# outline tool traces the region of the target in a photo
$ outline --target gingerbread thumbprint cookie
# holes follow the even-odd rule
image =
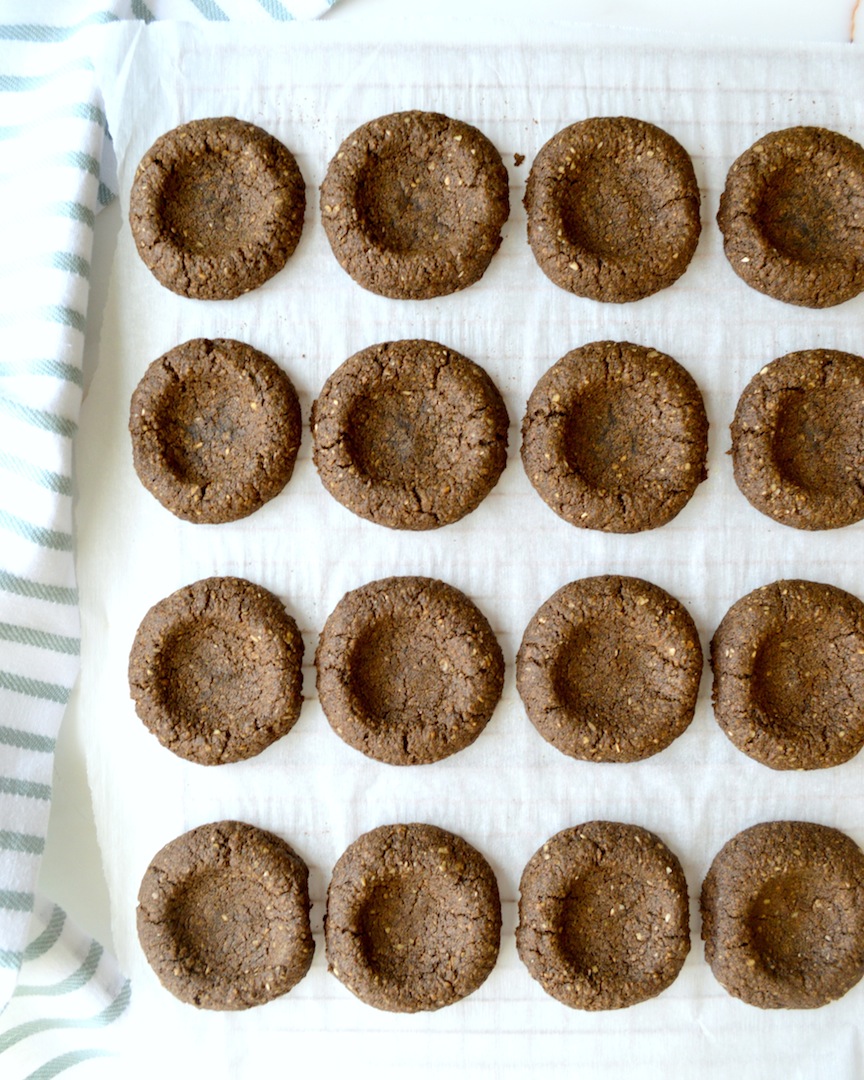
[[[829,826],[799,821],[772,821],[751,826],[730,839],[716,856],[705,879],[701,892],[702,932],[706,958],[717,980],[733,996],[762,1009],[821,1007],[847,993],[864,976],[864,854],[846,834]]]
[[[206,766],[244,760],[260,753],[295,725],[301,708],[303,641],[296,624],[277,597],[262,587],[238,577],[207,578],[180,589],[151,607],[141,622],[131,650],[128,670],[130,690],[139,717],[161,744],[181,757]]]
[[[708,423],[701,392],[690,374],[672,358],[653,349],[624,342],[598,341],[570,351],[541,377],[531,394],[522,426],[522,462],[529,480],[549,507],[572,526],[629,534],[666,525],[683,509],[707,475]]]
[[[393,529],[426,530],[451,524],[473,511],[496,485],[506,463],[509,419],[502,397],[487,373],[470,359],[433,341],[404,340],[374,345],[353,355],[330,376],[312,407],[313,458],[324,486],[340,503],[360,517]]]
[[[699,637],[692,618],[680,602],[655,585],[636,578],[608,575],[578,580],[562,587],[538,609],[525,631],[516,661],[517,688],[531,722],[545,739],[563,753],[578,759],[605,762],[635,762],[662,751],[689,726],[694,714],[703,661]]]
[[[281,492],[292,476],[301,437],[300,404],[290,377],[269,357],[246,344],[228,339],[194,339],[174,348],[150,364],[131,398],[129,423],[134,467],[144,487],[167,509],[182,520],[204,524],[224,523],[247,517]]]
[[[722,620],[711,643],[711,662],[714,674],[713,698],[716,721],[738,750],[767,766],[778,770],[828,768],[848,761],[864,747],[864,604],[856,597],[832,585],[800,580],[781,580],[755,590],[734,603]]]
[[[531,166],[524,202],[528,217],[528,240],[539,267],[554,284],[572,293],[595,300],[618,303],[639,300],[673,284],[684,273],[695,251],[701,230],[699,189],[690,156],[672,136],[648,122],[624,116],[585,119],[560,131],[543,146]]]
[[[197,827],[165,845],[154,857],[142,879],[138,897],[137,922],[139,940],[147,960],[166,989],[183,1002],[208,1010],[241,1010],[266,1003],[290,991],[308,973],[314,950],[310,921],[307,865],[285,841],[270,832],[242,822],[227,820]]]
[[[841,134],[818,127],[794,127],[764,135],[735,161],[727,176],[717,218],[724,240],[724,252],[734,272],[751,287],[782,302],[814,308],[837,305],[861,293],[864,285],[864,147]]]
[[[357,128],[343,142],[330,163],[320,190],[321,219],[333,252],[342,267],[362,288],[392,299],[424,299],[446,295],[473,285],[484,273],[501,242],[501,229],[509,214],[508,173],[497,150],[478,128],[435,112],[405,111],[380,117]]]
[[[349,846],[337,862],[328,891],[325,933],[328,968],[357,998],[378,1009],[406,1013],[440,1009],[470,995],[487,979],[498,957],[501,926],[501,906],[495,874],[482,854],[460,837],[431,824],[384,825],[365,834]]]
[[[374,759],[396,766],[436,762],[470,745],[484,729],[500,697],[503,688],[504,664],[501,649],[487,620],[472,601],[460,591],[442,581],[421,577],[393,577],[375,581],[347,593],[332,612],[322,631],[316,655],[319,701],[334,731],[351,746]]]
[[[558,832],[537,851],[525,867],[520,884],[519,919],[516,936],[518,954],[532,976],[548,994],[574,1009],[607,1010],[631,1006],[662,993],[676,978],[690,949],[688,892],[685,878],[678,859],[656,835],[638,826],[605,821],[594,821]]]
[[[207,300],[233,299],[263,284],[281,270],[296,247],[302,231],[305,206],[305,186],[294,156],[282,143],[261,128],[233,117],[194,120],[162,135],[141,159],[132,184],[129,215],[132,234],[143,262],[163,286],[182,296]]]

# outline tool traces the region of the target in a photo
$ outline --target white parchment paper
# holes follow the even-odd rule
[[[264,126],[293,149],[307,183],[308,207],[303,239],[285,270],[259,290],[228,303],[183,300],[160,287],[139,261],[126,225],[120,235],[95,376],[84,410],[79,443],[79,567],[85,635],[80,711],[88,734],[89,769],[121,963],[133,978],[134,1062],[171,1076],[250,1077],[314,1066],[364,1075],[504,1075],[766,1077],[860,1077],[864,1054],[859,1027],[864,986],[815,1013],[761,1012],[730,998],[712,977],[699,942],[698,891],[713,856],[730,836],[757,821],[796,817],[838,826],[864,845],[864,758],[816,774],[777,774],[738,753],[713,721],[707,669],[693,725],[668,750],[642,764],[604,765],[570,761],[545,743],[526,719],[514,686],[514,658],[523,629],[536,609],[560,584],[611,571],[645,577],[677,596],[694,616],[705,646],[730,603],[760,584],[785,576],[827,581],[864,596],[860,525],[829,533],[803,534],[773,523],[748,505],[732,480],[728,428],[740,390],[767,361],[792,350],[818,346],[863,352],[864,296],[826,312],[792,308],[747,289],[726,263],[714,217],[727,168],[760,134],[794,124],[819,124],[864,141],[864,67],[854,46],[773,50],[600,34],[582,28],[472,25],[444,28],[420,46],[393,39],[363,42],[328,24],[259,31],[239,27],[125,26],[106,32],[103,81],[125,212],[134,167],[163,131],[196,117],[233,114]],[[425,534],[394,533],[356,518],[326,494],[314,469],[307,426],[294,477],[281,495],[244,522],[198,527],[174,519],[137,483],[126,427],[130,394],[151,359],[195,336],[240,337],[275,358],[298,387],[305,418],[326,376],[358,348],[399,337],[428,337],[452,346],[484,366],[504,394],[511,418],[510,457],[502,481],[477,511],[453,526]],[[670,353],[692,373],[703,391],[711,424],[709,477],[680,516],[661,530],[623,537],[578,530],[558,519],[533,491],[518,460],[519,426],[528,396],[540,375],[571,347],[600,338],[635,341]],[[512,209],[501,248],[481,282],[458,295],[425,302],[393,302],[360,290],[335,263],[320,224],[316,190],[341,139],[367,119],[406,107],[438,110],[478,125],[500,149],[510,172]],[[364,759],[333,735],[316,699],[312,661],[320,627],[346,590],[395,572],[436,575],[464,590],[488,614],[509,666],[503,698],[487,729],[469,749],[436,765],[399,770]],[[490,858],[505,902],[501,957],[489,980],[469,999],[435,1014],[406,1017],[380,1013],[357,1001],[326,970],[321,925],[329,872],[344,848],[364,830],[396,820],[433,822],[462,835]],[[134,925],[137,885],[153,853],[188,828],[226,816],[240,818],[283,835],[310,864],[317,951],[311,973],[290,995],[253,1011],[228,1015],[199,1013],[163,992],[138,948]],[[518,961],[513,938],[520,873],[535,848],[559,829],[595,818],[636,822],[657,832],[681,858],[692,896],[692,951],[678,980],[662,996],[621,1013],[572,1012],[545,995]],[[530,162],[543,143],[564,125],[589,116],[624,114],[650,120],[671,132],[692,154],[703,197],[703,233],[693,264],[672,288],[635,304],[605,306],[558,291],[538,270],[526,242],[522,196]],[[282,597],[304,633],[306,703],[292,733],[252,761],[208,770],[176,759],[144,731],[129,699],[125,665],[135,631],[148,606],[182,585],[210,574],[238,574],[261,583]]]

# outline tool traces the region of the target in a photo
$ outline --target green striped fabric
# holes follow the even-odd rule
[[[38,898],[36,889],[47,829],[56,737],[78,668],[80,634],[74,560],[72,453],[83,389],[82,363],[95,215],[111,198],[111,170],[102,168],[111,146],[93,63],[86,49],[93,27],[133,18],[149,24],[153,19],[279,21],[318,16],[330,6],[326,0],[88,0],[32,0],[17,7],[27,18],[8,23],[9,5],[0,14],[0,193],[6,209],[0,266],[0,464],[0,1078],[50,1078],[87,1063],[92,1069],[112,1051],[112,1034],[130,1001],[130,988],[103,947],[77,931],[59,908]],[[115,1066],[107,1065],[106,1077],[123,1075]]]

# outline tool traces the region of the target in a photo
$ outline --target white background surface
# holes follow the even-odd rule
[[[746,379],[765,360],[788,349],[801,346],[798,331],[804,324],[806,314],[746,295],[723,263],[717,235],[709,236],[707,231],[692,269],[678,288],[685,289],[685,279],[697,289],[711,289],[714,275],[724,273],[724,285],[734,298],[735,322],[739,320],[738,301],[769,314],[762,319],[758,339],[749,344],[747,355],[735,354],[728,380],[715,381],[709,367],[699,370],[702,363],[709,364],[704,352],[690,344],[683,355],[680,340],[676,340],[675,328],[668,326],[666,306],[663,300],[645,302],[638,312],[634,306],[616,310],[617,327],[610,327],[606,316],[583,307],[584,320],[578,328],[579,341],[590,340],[609,330],[610,336],[631,337],[667,349],[693,371],[704,388],[712,421],[712,477],[679,521],[679,529],[688,527],[708,499],[736,498],[727,462],[723,461],[725,427],[734,407],[734,387],[739,391]],[[44,867],[42,889],[67,907],[75,917],[102,939],[107,940],[108,910],[104,891],[96,887],[98,856],[89,808],[89,791],[82,761],[86,753],[82,732],[89,730],[90,717],[82,717],[80,709],[72,708],[69,722],[65,723],[58,750],[55,802]],[[736,777],[736,784],[744,778],[755,785],[763,773],[731,749],[716,743],[722,738],[710,719],[710,707],[707,704],[707,680],[704,681],[699,713],[693,729],[660,758],[654,781],[649,776],[654,766],[646,762],[641,780],[663,804],[662,810],[648,804],[637,821],[663,832],[668,842],[682,857],[692,890],[696,890],[713,851],[731,833],[712,825],[709,806],[702,806],[700,813],[704,816],[694,822],[691,814],[687,828],[682,825],[677,836],[659,827],[670,812],[674,814],[674,794],[662,785],[667,766],[675,766],[686,771],[699,766],[700,757],[707,752],[720,755],[720,761]],[[849,41],[850,4],[819,4],[819,18],[814,17],[811,4],[770,4],[760,11],[748,11],[744,5],[724,5],[722,17],[719,13],[702,13],[708,25],[694,28],[718,31],[730,28],[738,35],[755,39],[807,37],[825,40]],[[511,460],[498,494],[530,501],[525,505],[535,506],[517,459],[518,441],[516,430],[527,393],[541,370],[578,341],[565,340],[571,335],[562,332],[556,346],[552,341],[546,355],[531,357],[527,366],[515,376],[507,375],[519,361],[516,347],[511,354],[492,356],[490,347],[470,332],[461,343],[451,337],[450,342],[486,365],[508,399],[514,429],[511,430]],[[758,562],[758,553],[773,555],[777,571],[773,576],[795,572],[804,575],[803,569],[795,569],[812,563],[812,553],[818,550],[817,561],[824,571],[821,579],[832,580],[854,591],[864,592],[864,585],[857,578],[854,563],[842,563],[842,541],[828,538],[823,548],[754,516],[756,514],[734,501],[730,504],[749,530],[748,536],[756,537],[754,562]],[[710,590],[700,592],[692,587],[693,561],[685,567],[670,563],[662,549],[660,533],[637,540],[630,546],[633,557],[626,568],[614,567],[638,573],[666,587],[689,605],[706,642],[727,604],[722,590],[715,596]],[[495,602],[494,589],[488,589],[488,597],[477,595],[477,589],[467,588],[492,619],[494,626],[502,635],[506,658],[510,664],[509,703],[505,700],[503,725],[516,724],[518,711],[512,684],[512,661],[519,635],[534,609],[562,580],[552,573],[539,573],[529,582],[522,581],[521,606],[509,607]],[[508,258],[519,260],[527,272],[530,256],[519,233],[525,229],[519,204],[521,197],[519,185],[527,174],[528,164],[540,143],[533,134],[531,140],[520,139],[515,144],[503,125],[495,131],[485,128],[504,152],[518,150],[529,155],[521,174],[512,167],[512,157],[507,160],[514,183],[514,211],[508,228],[508,238],[494,266],[495,272],[476,289],[466,292],[476,303],[483,299],[482,289],[486,294],[506,283],[512,264]],[[502,827],[498,841],[489,836],[472,838],[492,857],[503,891],[511,901],[515,896],[519,870],[531,852],[554,829],[568,823],[553,814],[538,812],[532,822],[536,844],[524,844],[508,851],[505,839],[508,830]],[[742,825],[770,816],[795,816],[803,793],[811,806],[815,789],[822,793],[819,798],[831,798],[838,772],[814,779],[809,777],[802,788],[800,776],[777,780],[776,793],[767,806],[757,795],[755,787],[751,805],[745,802],[738,807]],[[443,531],[431,546],[438,551],[433,569],[457,585],[470,585],[470,572],[464,583],[457,579],[458,560],[446,553],[451,545],[450,536],[456,537],[452,544],[476,531],[488,535],[490,524],[501,525],[508,542],[518,535],[521,512],[514,512],[503,523],[495,497],[468,519],[460,534]],[[99,225],[97,244],[100,245],[94,263],[100,272],[95,282],[92,298],[93,334],[90,343],[95,346],[105,303],[105,275],[113,254],[114,233],[118,225],[119,213],[115,207],[112,216]],[[379,18],[382,26],[392,26],[391,16],[404,13],[404,6],[377,0],[343,0],[327,19],[347,25],[353,21],[359,29],[368,27]],[[303,597],[303,591],[276,585],[276,590],[287,597],[290,594],[299,605],[307,604],[304,611],[294,612],[306,618],[304,629],[312,636],[307,637],[307,650],[314,644],[314,629],[319,627],[327,613],[345,588],[360,583],[359,580],[340,581],[336,575],[327,594],[320,597],[320,608],[315,607],[311,596]],[[719,148],[694,146],[692,131],[675,131],[696,157],[702,151],[701,169],[707,195],[702,218],[709,223],[715,210],[723,171],[720,156],[712,163],[711,152]],[[818,343],[856,350],[856,335],[853,320],[847,318],[848,308],[836,319],[833,315],[819,317],[822,337]],[[701,944],[694,942],[694,954],[674,991],[683,1001],[694,994],[694,986],[705,992],[723,994],[705,980],[711,977],[701,960]],[[389,543],[388,557],[370,565],[364,580],[392,571],[389,555],[397,552],[406,559],[405,571],[430,572],[429,560],[410,551],[410,546],[397,537],[386,541],[385,549]],[[610,548],[596,538],[587,538],[572,577],[614,568],[607,565]],[[641,16],[643,23],[670,31],[684,28],[685,5],[657,5],[650,14]],[[319,897],[326,885],[327,858],[335,857],[358,829],[344,825],[344,835],[333,836],[327,851],[321,853],[320,865],[313,871],[313,888],[317,886]],[[616,805],[623,810],[629,798],[624,785],[613,784],[613,793],[593,801],[589,794],[576,802],[602,810],[604,816],[615,816]],[[726,583],[728,602],[765,579],[754,564],[750,570],[746,564]],[[151,590],[153,600],[184,581],[172,578],[186,568],[163,564],[161,576],[151,576],[145,587]],[[724,318],[713,325],[713,364],[728,362],[730,331]],[[292,485],[300,482],[299,497],[313,497],[317,480],[308,457],[309,443]],[[533,6],[539,20],[542,15],[559,15],[577,8],[582,17],[596,15],[599,5],[566,5],[548,3]],[[560,766],[553,751],[527,740],[523,745],[535,766]],[[603,4],[603,10],[631,26],[641,17],[636,4]],[[397,331],[389,329],[390,315],[374,304],[368,331],[381,328],[380,340],[384,336],[397,336]],[[655,1009],[666,999],[639,1009],[656,1011],[640,1013],[636,1021],[656,1033],[663,1021],[664,1013]],[[562,550],[574,543],[572,530],[556,519],[545,522]],[[427,312],[409,320],[411,332],[436,337],[435,319]],[[154,331],[152,357],[172,344],[173,325],[161,325]],[[740,1026],[756,1028],[760,1017],[776,1031],[776,1019],[745,1009],[740,1014]],[[299,388],[306,412],[312,396],[322,380],[311,372]],[[297,735],[303,736],[302,726],[305,724],[307,735],[322,734],[329,737],[329,729],[321,729],[320,722],[312,720],[308,706]],[[403,793],[390,803],[395,813],[400,797],[406,806],[411,805],[411,784],[406,773],[395,788]],[[621,108],[629,100],[636,115],[646,115],[635,108],[639,85],[618,90],[625,96],[614,101],[621,101]],[[399,33],[404,29],[404,40],[424,40],[417,23],[401,22]],[[594,788],[594,778],[578,766],[571,776],[588,785],[589,791]],[[310,257],[326,259],[327,251],[312,236]],[[306,180],[318,185],[322,162],[316,161]],[[338,508],[326,507],[333,528],[341,528]],[[560,805],[566,808],[574,804],[566,783],[559,793],[563,796]],[[457,5],[436,5],[436,12],[445,18]],[[702,550],[703,570],[711,569],[714,557]],[[547,295],[547,300],[554,310],[562,304],[562,297]],[[790,114],[787,121],[777,113],[776,119],[781,122],[800,122],[800,113]],[[592,1029],[614,1033],[616,1029],[599,1021]],[[841,1035],[833,1041],[841,1053],[848,1038]],[[489,744],[483,741],[494,733],[491,731],[476,743],[477,753]],[[145,761],[154,751],[142,743],[141,750]],[[321,968],[323,959],[319,952],[317,978],[326,979]],[[678,806],[685,821],[693,807]],[[517,5],[494,4],[495,13]],[[214,786],[212,806],[222,805],[222,794],[217,799]],[[344,759],[346,769],[354,764],[349,751]],[[513,791],[514,805],[522,800],[518,788]],[[444,821],[440,813],[434,820],[457,827],[457,822]],[[196,813],[201,813],[199,820],[207,820],[207,812],[203,806]],[[361,535],[377,536],[372,525]],[[130,710],[129,704],[117,702],[119,711]],[[580,102],[573,105],[579,115],[585,115]],[[479,3],[471,9],[489,9],[493,6]],[[364,828],[379,821],[357,821]],[[858,326],[861,325],[861,307],[856,308]],[[505,933],[512,933],[512,916],[509,925],[505,924]],[[121,956],[129,947],[120,940]],[[624,1061],[630,1051],[621,1049],[621,1060]],[[510,963],[517,963],[510,944]],[[286,361],[293,378],[298,372]],[[543,130],[544,139],[556,129]],[[796,50],[790,45],[788,55],[794,57]],[[337,756],[342,748],[340,746],[331,747]],[[466,770],[472,765],[467,758],[463,761]],[[741,150],[750,140],[739,141]],[[310,193],[310,204],[314,207],[314,193]],[[662,1051],[662,1040],[653,1050]],[[371,1018],[373,1027],[378,1023],[378,1017]],[[145,516],[151,511],[142,503]],[[461,830],[471,837],[471,828]],[[320,137],[333,139],[332,132]],[[562,321],[569,325],[570,313]],[[155,288],[147,281],[145,290]],[[409,336],[400,329],[398,336]],[[357,348],[369,341],[358,341]],[[166,766],[169,775],[174,765]],[[857,120],[860,136],[861,117]],[[502,553],[502,548],[496,546],[496,553]],[[209,324],[207,333],[215,332]],[[103,346],[102,362],[105,362],[105,351]],[[120,918],[121,929],[127,925]],[[856,835],[860,844],[864,836]],[[857,776],[860,783],[860,761]],[[543,1001],[537,1007],[543,1012]],[[459,771],[459,758],[454,768]],[[351,349],[343,350],[343,358]],[[89,356],[91,367],[95,357]],[[600,774],[609,772],[601,767]],[[723,159],[728,163],[728,151]],[[817,571],[808,576],[818,577]],[[687,15],[692,15],[687,4]],[[307,651],[307,662],[312,655]],[[407,565],[413,559],[416,565]],[[346,301],[350,305],[353,301],[350,298]]]

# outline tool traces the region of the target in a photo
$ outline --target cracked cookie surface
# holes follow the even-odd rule
[[[311,964],[314,948],[309,919],[308,870],[305,863],[282,838],[247,823],[227,820],[197,827],[165,845],[154,857],[142,879],[138,897],[137,924],[139,940],[144,954],[165,988],[182,1001],[204,1010],[240,1010],[260,1005],[288,992],[305,976]]]
[[[841,134],[822,128],[801,126],[772,132],[759,139],[732,164],[721,196],[717,220],[724,238],[724,252],[734,272],[751,287],[782,302],[815,308],[834,306],[864,291],[864,147]]]
[[[731,428],[734,476],[739,489],[756,509],[780,523],[795,528],[813,530],[845,527],[864,518],[864,357],[826,348],[790,353],[769,363],[750,381],[740,397]]]
[[[565,754],[583,760],[614,762],[639,761],[663,750],[687,728],[693,718],[703,663],[698,633],[692,619],[681,603],[658,587],[640,579],[607,575],[577,580],[561,588],[538,609],[524,633],[516,661],[517,688],[531,722],[548,742]]]
[[[638,826],[606,821],[594,821],[561,831],[544,844],[529,860],[520,879],[519,920],[516,935],[518,954],[532,976],[550,996],[575,1009],[604,1010],[628,1007],[662,993],[676,978],[690,949],[688,892],[685,878],[678,859],[656,835]]]
[[[244,343],[229,339],[193,339],[170,350],[150,364],[131,397],[129,426],[135,471],[145,488],[173,515],[193,523],[216,524],[245,518],[281,492],[292,476],[301,437],[300,403],[290,378],[271,358]]]
[[[484,729],[500,697],[503,685],[504,665],[501,649],[486,618],[466,595],[442,581],[420,577],[392,577],[372,582],[346,594],[329,616],[321,634],[316,655],[317,685],[321,705],[334,731],[347,743],[373,759],[398,766],[436,762],[470,745]]]
[[[705,957],[718,981],[731,995],[762,1009],[821,1007],[847,993],[864,976],[864,855],[851,838],[835,828],[801,821],[774,821],[754,825],[729,840],[715,857],[701,891],[702,927]]]
[[[294,157],[282,143],[261,128],[230,116],[191,121],[162,135],[144,155],[137,168],[130,195],[129,223],[140,257],[161,284],[182,296],[207,300],[232,299],[259,286],[281,270],[296,247],[302,231],[305,208],[305,185]]]
[[[130,692],[139,718],[166,748],[184,759],[208,766],[247,759],[260,753],[295,725],[302,705],[302,637],[280,600],[267,590],[241,578],[223,577],[205,579],[180,589],[153,606],[141,621],[130,653],[128,673]]]
[[[765,765],[778,770],[829,768],[849,760],[864,747],[864,602],[833,585],[801,580],[781,580],[753,591],[735,603],[725,615],[711,642],[711,663],[714,674],[713,697],[715,717],[721,728],[739,750]]]
[[[434,341],[402,340],[372,346],[351,356],[328,379],[312,408],[313,458],[324,486],[341,504],[359,516],[393,529],[427,530],[454,523],[476,508],[496,484],[506,464],[509,419],[502,397],[487,373],[478,364]]]
[[[501,926],[501,905],[495,875],[483,855],[459,836],[433,825],[415,823],[380,826],[356,839],[338,860],[328,889],[325,938],[329,970],[358,998],[377,1009],[408,1013],[439,1009],[470,995],[486,980],[498,957]]]
[[[441,114],[414,110],[385,115],[360,126],[345,139],[331,161],[319,193],[322,221],[334,255],[347,273],[366,290],[395,299],[425,299],[449,294],[469,286],[481,278],[501,242],[501,229],[509,214],[508,173],[497,150],[479,129]]]
[[[686,269],[696,249],[701,229],[699,188],[689,155],[671,135],[650,123],[627,117],[600,117],[577,122],[557,133],[543,146],[532,164],[523,201],[528,215],[528,240],[538,265],[550,280],[564,290],[595,300],[618,303],[639,300],[673,284]]]
[[[541,377],[530,396],[522,426],[521,458],[528,478],[548,506],[572,525],[609,532],[628,533],[660,527],[678,515],[707,475],[708,423],[702,396],[692,376],[673,359],[657,350],[625,342],[597,341],[568,352]]]

